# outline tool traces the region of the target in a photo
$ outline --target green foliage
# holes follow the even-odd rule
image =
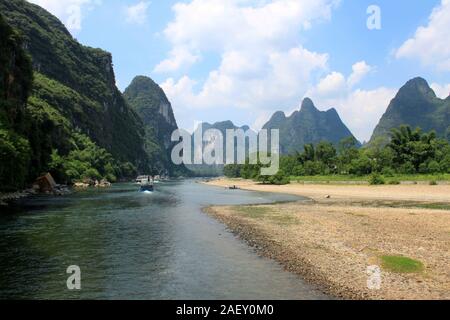
[[[23,187],[28,177],[28,170],[30,163],[31,151],[30,144],[26,136],[27,118],[25,104],[29,94],[32,80],[32,74],[31,63],[29,58],[22,48],[22,38],[11,27],[7,25],[2,15],[0,15],[0,190],[7,191],[18,189]]]
[[[290,179],[289,178],[283,170],[279,170],[275,175],[271,176],[263,176],[259,175],[257,179],[259,181],[265,184],[278,185],[285,185],[290,183]]]
[[[369,180],[369,184],[372,185],[384,185],[385,183],[384,177],[377,173],[373,173],[370,177]]]
[[[6,191],[12,191],[17,189],[23,187],[27,176],[30,157],[30,147],[27,140],[12,132],[0,128],[0,189]]]
[[[392,132],[392,138],[390,144],[375,143],[367,147],[358,149],[356,140],[352,138],[343,139],[336,150],[332,144],[323,141],[317,145],[307,144],[303,147],[303,152],[290,156],[282,156],[280,160],[280,172],[287,177],[293,177],[299,181],[302,176],[315,181],[314,177],[325,176],[327,180],[334,180],[333,176],[341,180],[343,176],[347,180],[363,181],[367,180],[372,184],[385,184],[384,177],[398,177],[396,181],[392,179],[391,184],[396,184],[400,174],[409,175],[436,175],[450,172],[450,145],[446,140],[437,138],[434,132],[422,133],[420,129],[412,130],[408,126],[403,126]],[[240,177],[248,179],[257,179],[260,167],[247,165],[237,165],[225,166],[225,175],[232,178]],[[270,184],[269,177],[260,177],[260,181]]]
[[[373,170],[374,164],[373,166],[373,162],[367,155],[363,154],[361,156],[351,161],[349,169],[349,173],[352,174],[360,176],[366,175],[370,174]]]
[[[92,142],[88,136],[74,132],[72,142],[74,146],[74,150],[70,151],[68,155],[64,156],[59,155],[57,150],[53,150],[49,166],[51,173],[61,181],[66,181],[68,184],[78,180],[84,180],[88,179],[95,180],[106,179],[111,182],[117,181],[117,177],[126,178],[132,178],[136,173],[136,169],[129,163],[120,164],[114,159],[112,155]]]
[[[144,171],[149,167],[149,158],[144,149],[144,132],[142,123],[137,115],[125,102],[122,95],[116,87],[111,55],[104,51],[83,46],[74,39],[59,20],[39,7],[22,0],[0,1],[0,11],[3,15],[0,19],[0,122],[3,128],[28,140],[30,149],[31,159],[24,179],[18,180],[30,182],[43,172],[50,170],[55,172],[57,181],[71,181],[85,175],[85,171],[92,167],[96,169],[101,177],[108,176],[111,180],[127,177],[136,170],[136,164]],[[80,131],[90,138],[91,142],[115,159],[113,168],[104,168],[103,155],[97,153],[92,156],[98,160],[86,161],[86,156],[72,153],[84,150],[78,146],[74,135]],[[65,170],[52,168],[56,166],[53,151],[58,149],[58,153],[64,160],[74,158]],[[98,176],[92,169],[87,176]],[[34,70],[34,78],[28,53],[31,57]],[[27,45],[22,45],[21,37]],[[121,168],[122,163],[130,163]],[[26,54],[22,48],[26,48]]]

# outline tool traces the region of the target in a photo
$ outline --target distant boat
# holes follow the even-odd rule
[[[136,184],[140,185],[140,192],[153,192],[154,190],[154,181],[152,177],[150,176],[140,176],[136,178]]]
[[[152,184],[148,184],[144,185],[141,185],[140,190],[140,192],[153,192],[154,190],[154,185]]]
[[[136,178],[135,182],[140,185],[145,184],[149,182],[153,182],[153,180],[151,176],[145,175],[141,175]]]

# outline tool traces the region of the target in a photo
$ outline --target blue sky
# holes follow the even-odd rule
[[[191,130],[198,121],[232,120],[239,125],[247,124],[257,129],[278,109],[289,114],[298,108],[303,97],[310,96],[321,111],[335,107],[347,125],[360,140],[367,140],[396,91],[408,80],[419,75],[427,79],[439,96],[446,97],[450,92],[450,48],[448,37],[450,26],[450,0],[411,1],[407,0],[201,0],[162,0],[144,1],[136,0],[31,0],[58,16],[81,43],[110,51],[113,56],[118,87],[123,91],[135,75],[148,75],[162,86],[172,102],[179,126]],[[375,4],[380,10],[381,29],[369,30],[367,8]]]

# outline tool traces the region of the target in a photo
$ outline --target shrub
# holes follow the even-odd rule
[[[97,170],[93,168],[90,168],[84,172],[82,176],[83,179],[95,179],[100,180],[102,178],[100,174]]]
[[[381,173],[382,173],[383,176],[388,177],[393,177],[395,173],[393,169],[389,167],[385,167],[387,168],[383,168]]]
[[[446,173],[450,173],[450,155],[446,155],[444,159],[441,161],[440,166],[441,170]]]
[[[370,176],[369,181],[370,185],[384,185],[385,183],[384,177],[377,173],[374,173]]]
[[[436,161],[431,161],[428,165],[428,172],[434,174],[439,173],[441,170],[439,163]]]
[[[351,161],[351,165],[349,169],[349,173],[352,174],[360,176],[366,175],[371,173],[372,171],[372,163],[370,159],[366,156],[364,155],[360,157]]]
[[[0,189],[8,191],[24,187],[27,176],[31,150],[28,140],[27,140],[12,132],[0,128]]]
[[[115,175],[111,174],[107,174],[105,177],[106,180],[112,183],[115,183],[117,181],[117,177]]]
[[[396,180],[390,180],[388,184],[391,185],[400,185],[401,184],[400,181]]]
[[[435,180],[431,181],[430,181],[429,185],[434,186],[438,185],[437,181],[433,181]]]
[[[293,170],[293,174],[296,176],[301,176],[305,175],[305,171],[303,166],[302,165],[299,165],[295,166]]]
[[[283,170],[279,170],[277,174],[272,176],[261,176],[257,179],[260,181],[265,184],[280,185],[285,185],[290,183],[290,180],[288,176],[287,177],[285,173]]]
[[[406,162],[406,163],[402,165],[399,169],[399,172],[405,174],[412,174],[416,173],[416,170],[414,166],[411,162]]]
[[[304,172],[306,176],[313,176],[318,175],[325,171],[325,165],[322,163],[318,161],[306,161],[304,165]]]

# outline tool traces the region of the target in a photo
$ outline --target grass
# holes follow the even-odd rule
[[[268,207],[252,206],[237,206],[236,211],[242,216],[253,219],[259,219],[266,218],[270,220],[270,221],[279,225],[290,225],[297,224],[298,220],[294,217],[283,213],[279,213]]]
[[[417,260],[402,256],[397,256],[385,255],[381,257],[382,264],[382,268],[385,270],[396,273],[419,273],[423,271],[424,267],[423,263]]]
[[[291,181],[296,182],[309,182],[324,183],[347,182],[356,182],[369,183],[370,175],[365,176],[345,175],[321,175],[317,176],[290,176]],[[425,174],[407,175],[401,174],[397,174],[392,176],[384,176],[388,181],[401,182],[399,181],[418,182],[443,181],[450,181],[450,174],[441,174],[435,175]]]
[[[427,204],[416,204],[415,207],[426,209],[443,210],[450,210],[450,204],[448,203],[431,203]]]
[[[266,207],[250,206],[238,206],[237,208],[236,206],[236,211],[240,214],[246,217],[255,219],[260,218],[266,217],[268,215],[272,214],[273,212],[270,208]]]

